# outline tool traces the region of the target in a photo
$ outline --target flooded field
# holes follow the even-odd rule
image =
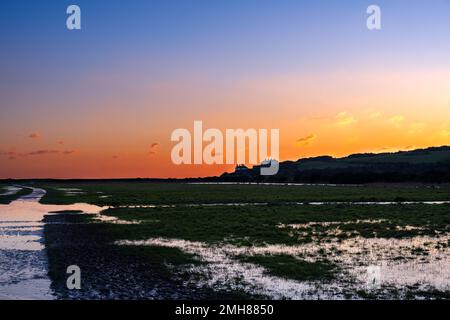
[[[138,205],[125,186],[92,189],[91,185],[33,187],[8,185],[6,196],[18,195],[11,203],[0,205],[0,299],[212,299],[216,298],[319,299],[450,299],[450,200],[425,194],[422,200],[411,189],[398,191],[414,197],[391,201],[392,195],[377,197],[367,193],[367,201],[346,200],[347,188],[342,189],[341,201],[300,201],[275,194],[260,202],[235,201],[235,195],[228,194],[225,201],[219,192],[206,193],[202,203],[171,203],[169,196],[161,198],[158,203],[140,198]],[[66,285],[67,275],[66,270],[69,265],[78,265],[82,272],[82,290],[69,290]],[[214,185],[194,185],[193,188],[211,188],[236,187],[232,184],[228,186]],[[287,187],[313,192],[313,186],[292,185]],[[119,197],[123,200],[118,205],[97,205]],[[190,194],[189,186],[178,184],[176,192]],[[239,185],[253,193],[258,185]],[[368,190],[381,195],[384,190]],[[27,187],[30,192],[21,195]]]
[[[424,237],[417,237],[412,240],[376,239],[355,238],[350,240],[328,242],[324,244],[312,244],[297,246],[274,245],[261,247],[209,246],[203,243],[174,239],[166,239],[160,238],[137,241],[122,240],[116,243],[120,245],[133,246],[158,246],[176,248],[198,256],[201,260],[207,262],[206,266],[194,267],[189,271],[206,277],[202,285],[225,289],[239,289],[249,293],[266,296],[272,299],[337,299],[370,297],[385,298],[426,298],[428,292],[440,292],[447,297],[450,290],[450,249],[440,250],[441,246],[445,247],[449,244],[450,236],[440,238]],[[328,279],[317,281],[298,281],[272,276],[263,268],[255,264],[240,261],[240,257],[261,256],[274,257],[287,255],[310,262],[320,261],[325,256],[329,262],[339,267],[339,271],[332,280]]]
[[[34,188],[32,192],[7,205],[0,205],[0,299],[52,299],[54,296],[50,288],[51,281],[48,275],[47,257],[44,246],[43,231],[44,223],[42,222],[44,215],[48,214],[54,210],[78,210],[82,212],[99,212],[103,209],[96,206],[84,204],[78,204],[62,206],[42,205],[38,202],[45,194],[45,190]],[[16,193],[22,188],[10,186],[8,195]]]

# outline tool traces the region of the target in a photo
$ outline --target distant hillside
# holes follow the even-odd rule
[[[372,153],[356,154],[341,158],[335,158],[328,156],[300,159],[296,161],[289,161],[281,162],[278,174],[273,176],[261,176],[259,165],[247,170],[241,170],[231,173],[225,173],[218,178],[220,181],[271,182],[293,182],[316,183],[363,183],[386,182],[430,182],[437,183],[450,182],[450,146],[444,146],[391,153],[382,153],[376,154]]]
[[[392,153],[368,153],[354,154],[341,158],[334,158],[330,156],[324,156],[281,162],[278,174],[273,176],[261,176],[259,165],[249,169],[244,166],[239,166],[235,172],[223,174],[217,177],[172,179],[142,178],[116,179],[66,179],[62,180],[56,179],[0,179],[0,183],[55,182],[94,182],[104,181],[121,183],[126,182],[189,182],[282,182],[309,183],[351,184],[368,183],[398,183],[402,182],[435,183],[450,183],[450,146],[444,146],[408,151],[403,151]]]

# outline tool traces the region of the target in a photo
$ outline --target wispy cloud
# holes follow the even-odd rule
[[[406,119],[405,116],[401,115],[396,115],[389,118],[388,117],[388,122],[392,124],[397,127],[401,125],[405,120]]]
[[[295,141],[300,144],[305,145],[305,146],[311,144],[317,137],[317,135],[316,134],[312,134],[298,139]]]
[[[76,152],[75,150],[65,150],[61,151],[59,150],[41,149],[43,150],[38,150],[27,152],[19,152],[14,150],[12,151],[0,151],[0,156],[6,156],[10,158],[11,159],[15,159],[29,156],[33,156],[54,155],[60,154],[65,155],[70,155]]]
[[[32,139],[36,139],[41,138],[41,134],[37,132],[34,132],[30,134],[29,135],[28,137]]]
[[[450,131],[446,129],[442,129],[440,132],[441,135],[445,137],[450,137]]]
[[[336,120],[336,124],[340,126],[347,126],[357,122],[356,118],[352,115],[345,111],[337,114],[335,118]]]
[[[158,150],[158,149],[160,145],[158,142],[155,142],[151,144],[149,154],[152,155],[153,155],[157,154]]]
[[[14,151],[10,151],[6,152],[4,151],[0,151],[0,156],[4,156],[15,155],[15,152]]]
[[[5,156],[10,160],[14,160],[20,157],[26,156],[24,154],[16,152],[17,151],[0,151],[0,156]]]
[[[408,132],[410,134],[414,134],[423,132],[423,131],[426,126],[426,124],[422,122],[414,122],[410,124],[409,123]]]
[[[27,154],[33,156],[38,155],[44,155],[53,154],[57,154],[60,152],[57,150],[38,150],[30,152]]]
[[[370,118],[368,119],[377,119],[381,117],[382,115],[382,113],[377,111],[378,112],[374,112],[370,113],[368,117]]]

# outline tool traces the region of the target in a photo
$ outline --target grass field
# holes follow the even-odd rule
[[[79,214],[75,211],[47,215],[44,233],[53,288],[60,298],[92,298],[96,299],[139,298],[167,299],[242,298],[307,299],[316,298],[374,298],[379,299],[450,298],[450,280],[448,276],[450,237],[450,204],[406,204],[401,201],[435,201],[450,200],[449,186],[415,186],[409,185],[355,186],[233,185],[209,185],[166,183],[66,183],[36,184],[48,191],[41,203],[66,204],[85,202],[109,207],[98,215]],[[84,285],[82,291],[72,292],[65,288],[65,267],[72,264],[79,265],[84,273]],[[366,284],[367,270],[374,267],[380,268],[384,280],[376,287]],[[394,204],[351,204],[356,201],[394,201]],[[321,204],[311,202],[333,202]]]
[[[378,186],[305,186],[273,185],[208,185],[173,183],[147,183],[119,182],[117,183],[88,183],[52,184],[36,185],[47,190],[47,194],[40,202],[51,204],[67,204],[79,202],[85,202],[102,206],[165,204],[226,203],[267,203],[333,201],[419,201],[450,200],[450,185],[434,186],[396,186],[392,185]]]
[[[410,205],[375,206],[330,205],[322,206],[273,205],[264,206],[226,207],[228,206],[189,208],[184,207],[168,208],[114,208],[106,210],[103,214],[116,217],[122,220],[131,221],[137,221],[141,223],[121,226],[123,231],[128,233],[122,237],[136,240],[154,237],[179,238],[191,241],[198,241],[215,244],[225,242],[238,245],[289,244],[307,243],[332,231],[338,229],[342,231],[337,238],[346,238],[359,236],[367,238],[376,237],[396,238],[411,237],[419,235],[434,235],[438,233],[450,231],[450,206]],[[298,226],[294,230],[290,225]]]

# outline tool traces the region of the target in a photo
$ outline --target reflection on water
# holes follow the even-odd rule
[[[360,290],[374,290],[367,287],[368,268],[375,267],[379,270],[381,290],[392,290],[405,291],[412,286],[417,290],[439,290],[445,292],[450,292],[450,254],[449,250],[450,236],[446,233],[435,237],[419,236],[407,239],[393,239],[353,237],[348,239],[337,239],[335,234],[326,234],[323,240],[315,239],[310,243],[295,246],[271,245],[262,247],[212,246],[203,243],[174,239],[151,239],[143,241],[119,241],[119,245],[144,245],[174,247],[196,255],[209,264],[192,267],[191,273],[206,276],[206,280],[197,282],[197,286],[219,289],[243,290],[253,294],[261,294],[277,299],[287,298],[302,299],[359,297],[354,294]],[[51,212],[76,211],[95,214],[98,221],[121,224],[134,224],[140,221],[126,221],[100,214],[106,207],[84,204],[62,205],[43,205],[38,202],[45,194],[45,190],[34,188],[32,193],[8,205],[0,205],[0,299],[53,299],[47,272],[47,259],[43,242],[43,217]],[[301,282],[268,275],[262,267],[254,264],[241,262],[237,257],[243,255],[265,255],[286,254],[296,256],[311,262],[317,261],[324,257],[340,267],[340,274],[332,281]],[[344,222],[312,222],[305,224],[278,225],[277,228],[287,228],[295,231],[307,227],[323,227],[349,223],[381,223],[385,220],[357,220]],[[391,298],[390,292],[377,292],[377,297]],[[206,204],[207,205],[267,205],[265,204],[244,204]],[[413,230],[414,226],[404,226],[399,230]],[[358,204],[396,204],[389,202],[377,203],[355,203]],[[440,204],[448,202],[417,202],[417,203]],[[186,206],[201,206],[205,204],[194,204]]]
[[[2,193],[0,193],[0,196],[7,196],[16,194],[16,193],[22,189],[22,188],[14,186],[8,186],[7,188],[6,186],[6,191]]]
[[[323,186],[336,187],[340,186],[351,187],[356,187],[361,186],[363,185],[355,184],[337,184],[315,183],[290,183],[262,182],[191,182],[186,184],[199,185],[257,185],[280,186]]]
[[[388,220],[382,219],[375,220],[373,219],[357,219],[359,220],[349,221],[335,221],[315,222],[311,222],[300,224],[290,224],[286,225],[284,224],[280,224],[276,227],[280,228],[284,228],[301,229],[315,227],[326,227],[335,225],[340,226],[338,225],[355,224],[378,224]]]
[[[197,286],[202,287],[213,288],[216,290],[236,290],[269,297],[273,299],[304,299],[313,296],[320,299],[333,298],[343,298],[343,294],[337,294],[333,296],[327,294],[327,292],[317,287],[317,283],[299,282],[272,276],[266,274],[264,268],[250,263],[243,263],[236,259],[237,255],[246,253],[244,248],[233,247],[229,246],[223,247],[212,247],[200,242],[194,242],[176,239],[166,239],[159,238],[140,241],[134,241],[124,240],[116,242],[119,245],[132,245],[159,246],[177,248],[189,253],[199,256],[201,260],[209,264],[191,267],[188,271],[193,274],[197,274],[207,278],[201,281],[199,277],[194,277]]]
[[[132,220],[123,220],[113,216],[102,215],[101,212],[94,217],[94,220],[102,222],[112,223],[112,224],[131,225],[140,224],[141,222],[142,221]]]
[[[47,259],[43,242],[43,217],[53,211],[77,210],[86,213],[98,213],[105,208],[92,205],[84,204],[62,205],[43,205],[38,202],[46,194],[44,189],[33,188],[33,192],[7,205],[0,205],[0,299],[54,299],[50,287],[50,281],[47,274]]]
[[[446,245],[450,240],[450,235],[437,237],[420,236],[409,239],[394,239],[374,238],[368,239],[359,237],[338,241],[315,242],[296,246],[276,245],[269,245],[261,247],[239,247],[230,245],[210,246],[204,243],[173,239],[158,238],[136,241],[123,240],[116,243],[120,245],[160,246],[178,248],[188,253],[195,254],[209,264],[205,266],[193,267],[190,272],[205,275],[209,278],[201,285],[224,289],[242,290],[252,294],[261,294],[276,299],[341,299],[350,297],[357,298],[356,291],[374,292],[378,298],[392,298],[394,293],[398,297],[404,297],[412,286],[416,292],[438,290],[444,292],[450,292],[450,251]],[[236,257],[258,255],[278,255],[276,254],[292,255],[311,262],[318,261],[324,256],[339,267],[341,271],[333,281],[295,281],[267,275],[261,267],[253,264],[240,262]],[[379,268],[379,288],[368,286],[368,271],[373,267]],[[420,298],[420,292],[415,297]]]
[[[363,202],[359,201],[353,202],[336,201],[330,202],[279,202],[278,205],[293,205],[304,206],[308,205],[315,206],[343,205],[354,206],[369,206],[378,205],[382,206],[403,205],[443,205],[450,204],[450,200],[443,200],[441,201],[404,201],[400,202],[386,201],[373,201]],[[189,207],[235,207],[258,206],[267,206],[270,204],[266,202],[237,202],[235,203],[196,203],[170,204],[161,204],[139,205],[123,205],[115,206],[115,208],[166,208]]]
[[[69,196],[84,195],[85,193],[82,189],[76,188],[56,188],[56,190],[63,191],[65,196]]]

